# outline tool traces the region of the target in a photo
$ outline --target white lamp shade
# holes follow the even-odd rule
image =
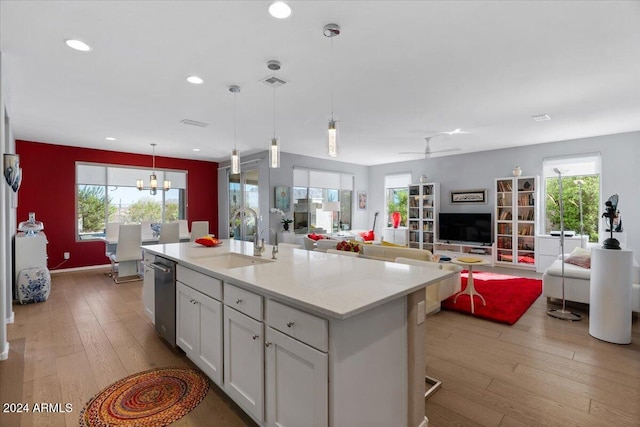
[[[337,134],[336,123],[334,120],[330,120],[328,130],[328,153],[330,157],[337,157],[338,153],[337,152]]]
[[[241,170],[240,167],[240,154],[238,150],[234,148],[232,152],[231,161],[231,173],[234,174],[239,174]]]
[[[271,141],[269,152],[269,168],[279,168],[280,164],[280,152],[278,139],[274,137]]]

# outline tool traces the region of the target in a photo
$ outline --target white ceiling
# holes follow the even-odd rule
[[[276,76],[289,82],[276,90],[276,131],[284,151],[326,159],[326,129],[331,110],[331,69],[334,76],[334,109],[339,128],[339,161],[371,165],[421,158],[397,152],[425,150],[424,137],[460,128],[469,134],[439,136],[430,143],[433,151],[454,147],[462,150],[447,155],[640,130],[640,1],[289,1],[294,13],[286,20],[276,20],[267,13],[268,1],[1,1],[0,43],[5,71],[6,99],[15,138],[57,144],[148,154],[157,142],[156,155],[216,161],[227,160],[234,143],[233,97],[227,86],[235,84],[243,88],[237,96],[237,148],[244,154],[266,150],[273,132],[273,90],[260,81],[271,74],[265,63],[274,58],[283,64]],[[71,50],[62,42],[69,38],[81,39],[94,48],[89,54]],[[321,31],[326,23],[340,24],[343,33],[331,42]],[[191,85],[184,80],[194,73],[206,81],[201,85]],[[209,123],[205,128],[183,125],[182,118]],[[552,121],[535,123],[532,115],[549,113]],[[104,139],[108,135],[118,138],[113,143]]]

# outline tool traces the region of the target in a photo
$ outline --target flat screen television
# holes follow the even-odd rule
[[[447,242],[464,242],[485,244],[489,244],[493,243],[492,223],[491,213],[440,213],[438,224],[438,240]]]

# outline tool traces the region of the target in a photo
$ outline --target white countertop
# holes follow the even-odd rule
[[[344,319],[409,294],[454,274],[450,271],[331,254],[288,247],[279,247],[278,259],[273,262],[234,268],[221,268],[216,256],[231,252],[253,256],[253,243],[234,240],[224,240],[221,246],[208,248],[192,242],[150,245],[144,245],[144,250],[173,260],[186,267],[221,278],[229,283],[242,285],[249,290],[287,302],[326,317]],[[272,246],[267,245],[262,258],[270,261]]]

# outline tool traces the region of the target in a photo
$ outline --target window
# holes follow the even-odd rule
[[[293,192],[294,214],[294,233],[305,234],[310,232],[333,233],[338,231],[351,229],[353,190],[353,175],[322,171],[294,168]]]
[[[560,230],[559,187],[559,175],[554,169],[560,170],[562,176],[564,223],[564,229],[574,231],[579,235],[584,229],[584,234],[588,234],[590,242],[598,242],[598,227],[600,216],[600,154],[587,154],[586,155],[572,156],[545,159],[543,165],[543,173],[545,197],[545,219],[543,231],[548,234],[551,230]]]
[[[411,182],[411,173],[403,173],[401,174],[385,175],[385,216],[387,225],[391,226],[392,222],[391,217],[392,213],[398,211],[401,215],[401,220],[400,225],[407,225],[407,209],[408,187]]]
[[[89,240],[103,237],[107,222],[139,223],[168,222],[186,218],[186,171],[155,170],[159,183],[166,179],[171,181],[172,188],[165,192],[158,188],[157,195],[151,195],[149,190],[137,190],[135,180],[144,178],[146,183],[152,171],[147,169],[76,162],[76,202],[77,240]]]
[[[259,173],[257,169],[244,170],[239,174],[229,174],[229,212],[233,215],[239,208],[243,207],[250,208],[256,212],[257,217],[260,217],[259,202]],[[229,234],[231,238],[238,240],[244,240],[253,241],[257,225],[254,218],[243,212],[233,217],[233,222],[229,224],[230,229]]]

